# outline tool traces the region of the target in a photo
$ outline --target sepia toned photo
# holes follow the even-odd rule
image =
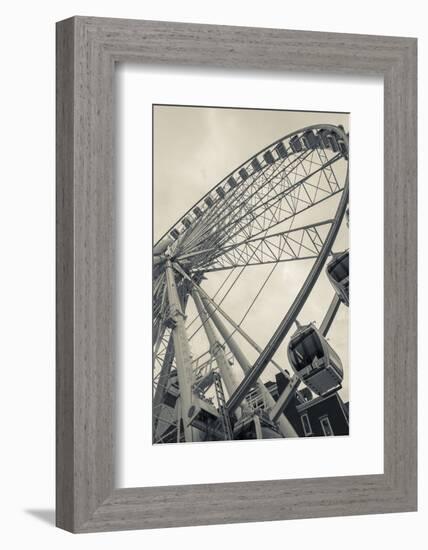
[[[310,437],[349,436],[349,180],[349,113],[253,109],[174,105],[153,105],[153,408],[153,444]]]

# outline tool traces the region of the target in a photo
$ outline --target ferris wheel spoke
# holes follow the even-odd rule
[[[303,151],[302,153],[277,161],[274,166],[269,165],[261,171],[250,175],[239,183],[233,178],[234,183],[232,188],[219,203],[219,207],[205,213],[204,222],[204,234],[212,233],[212,229],[222,225],[225,221],[229,222],[232,216],[240,212],[240,210],[252,202],[257,202],[262,200],[266,194],[266,187],[273,187],[280,183],[282,177],[296,168],[300,162],[313,153],[312,151]],[[195,242],[193,235],[187,245],[191,244]],[[200,232],[198,237],[201,238]]]
[[[345,187],[338,208],[336,218],[330,228],[323,247],[314,264],[311,269],[303,286],[296,297],[292,305],[286,314],[268,343],[256,361],[251,370],[245,377],[239,387],[231,397],[227,405],[228,412],[233,412],[240,403],[250,388],[260,376],[284,339],[301,310],[319,275],[331,250],[331,248],[338,232],[348,204],[349,193],[348,184],[348,174],[347,172]]]
[[[266,229],[272,229],[277,225],[287,222],[290,222],[290,226],[297,215],[300,214],[329,199],[343,190],[341,189],[330,195],[319,199],[312,203],[305,200],[301,200],[299,197],[298,206],[295,212],[294,212],[288,216],[283,217],[280,221],[273,221],[271,226]],[[238,230],[235,234],[231,234],[228,239],[229,242],[234,240],[240,242],[239,238],[240,236]],[[260,233],[257,233],[251,237],[254,238],[259,238]]]
[[[303,153],[289,157],[285,159],[280,159],[273,165],[266,164],[261,171],[250,174],[247,179],[242,180],[228,192],[223,200],[219,205],[218,209],[213,211],[208,214],[207,221],[218,220],[222,220],[225,213],[229,214],[241,205],[257,197],[257,194],[261,192],[265,186],[282,172],[290,171],[310,153],[305,150]]]
[[[223,295],[219,303],[220,304],[224,301],[243,273],[246,267],[247,266],[243,266],[238,269],[238,274],[236,278],[232,282],[229,287]],[[231,277],[235,272],[235,269],[232,268],[219,287],[214,295],[215,298],[219,293],[228,282]],[[188,276],[186,272],[184,272],[179,264],[173,264],[176,268],[190,284],[195,284],[195,281]],[[197,316],[187,325],[188,329],[199,317]],[[185,260],[181,259],[182,264]],[[243,251],[240,253],[243,254]]]
[[[323,169],[323,174],[329,187],[332,192],[340,188],[340,185],[337,178],[335,173],[331,166],[326,165],[324,171]],[[319,158],[321,164],[325,165],[328,159],[327,155],[323,149],[317,149],[317,154]]]
[[[252,214],[259,215],[266,211],[267,207],[279,203],[281,210],[279,215],[273,219],[270,219],[268,225],[262,230],[267,230],[313,206],[334,195],[335,193],[324,192],[324,197],[319,200],[314,199],[314,193],[310,194],[310,188],[317,189],[317,187],[312,185],[308,180],[324,168],[319,168],[311,174],[304,177],[292,186],[284,191],[282,191],[271,197],[266,201],[256,205],[252,211]],[[262,231],[254,232],[251,226],[251,220],[245,216],[241,218],[226,226],[222,229],[223,239],[223,244],[241,233],[244,228],[250,227],[250,232],[254,237]],[[288,194],[295,192],[301,185],[308,197],[308,201],[300,196],[292,195],[296,200],[296,205],[292,211],[288,211],[285,207],[285,202],[284,197]],[[338,161],[341,156],[336,156],[328,162],[331,164]],[[233,231],[232,229],[233,225],[237,228]]]
[[[224,250],[210,257],[209,262],[198,264],[197,259],[194,259],[194,267],[205,272],[229,269],[236,267],[268,264],[272,263],[315,258],[319,253],[324,243],[329,227],[333,223],[332,219],[315,224],[288,230],[283,232],[247,240],[225,248]],[[319,232],[322,228],[322,236]]]
[[[255,243],[273,244],[274,248],[279,235],[275,235],[273,242],[271,236],[266,235],[257,239],[254,237],[249,239],[245,234],[245,238],[231,245],[222,247],[213,247],[178,256],[181,259],[187,259],[193,256],[193,263],[194,267],[200,269],[204,268],[208,271],[212,271],[220,269],[235,267],[243,265],[247,262],[252,248],[253,255],[258,250],[253,248]],[[308,200],[303,199],[299,196],[294,197],[295,212],[291,216],[282,217],[281,223],[288,220],[292,219],[297,213],[301,213],[329,198],[339,192],[341,189],[321,198],[316,198],[316,192],[313,196],[315,201],[311,202],[312,197],[307,192]],[[312,231],[316,236],[317,227],[323,225],[323,223],[307,227],[303,236],[312,238]],[[211,263],[222,255],[224,259],[229,258],[225,264],[217,265],[213,268]],[[290,256],[285,260],[296,259],[294,250],[291,248]],[[239,236],[238,230],[235,235],[231,235],[228,240],[231,241]],[[265,263],[258,258],[251,265]],[[284,240],[286,245],[292,242],[292,238]],[[231,259],[230,252],[236,249],[236,252]],[[283,235],[287,235],[293,230],[289,230],[282,233]],[[278,261],[284,261],[284,258],[278,259],[275,255],[274,259]],[[318,253],[318,251],[309,250],[309,252]],[[240,252],[240,258],[235,256]],[[320,240],[319,234],[317,239]]]
[[[348,198],[348,140],[342,126],[316,125],[299,130],[266,147],[236,169],[195,203],[154,246],[153,279],[153,441],[162,443],[183,441],[194,441],[203,438],[222,439],[220,420],[228,419],[236,433],[230,432],[226,439],[234,439],[240,436],[239,417],[256,407],[261,407],[269,417],[274,401],[269,389],[257,394],[263,384],[259,377],[269,363],[275,365],[274,355],[310,293],[332,249]],[[267,290],[272,287],[273,276],[280,263],[308,260],[302,269],[308,272],[304,283],[291,305],[277,328],[263,348],[257,345],[241,326],[251,327],[258,315]],[[268,269],[251,269],[253,284],[238,320],[234,321],[220,306],[234,288],[237,293],[247,268],[269,265]],[[221,283],[213,298],[220,294],[216,302],[199,286],[205,277],[216,287]],[[244,371],[244,379],[239,383],[234,382],[231,368],[234,363]],[[339,299],[335,297],[325,321],[330,324],[338,307]],[[219,398],[214,379],[224,384],[229,400]],[[190,310],[195,318],[188,322],[186,308],[189,296],[193,298]],[[329,203],[324,209],[317,206],[341,193],[340,201]],[[252,347],[259,354],[254,364],[246,354]],[[232,336],[236,333],[246,341],[242,349]],[[291,375],[278,365],[279,369],[288,380]],[[275,415],[273,422],[278,428],[280,415]],[[218,271],[225,271],[225,275],[211,276]],[[198,417],[192,418],[194,403]],[[194,322],[198,322],[192,332],[188,329]],[[205,335],[194,338],[201,329]],[[289,436],[290,432],[279,430],[282,435]],[[314,208],[314,215],[304,213]],[[260,424],[257,435],[263,436]]]
[[[223,199],[223,203],[220,209],[208,213],[204,221],[204,230],[198,234],[198,238],[194,237],[186,241],[187,249],[196,242],[196,246],[201,240],[203,236],[212,235],[213,229],[227,225],[232,223],[243,214],[243,210],[248,212],[249,204],[252,210],[255,205],[262,201],[279,185],[281,185],[282,180],[298,168],[299,164],[304,161],[313,154],[313,151],[304,151],[303,153],[290,157],[279,162],[274,167],[268,166],[266,172],[262,171],[252,178],[251,176],[239,185],[233,188],[231,192]]]
[[[185,278],[186,278],[193,287],[197,289],[200,294],[212,307],[214,311],[219,313],[232,327],[234,331],[239,333],[250,346],[258,352],[261,353],[262,349],[236,321],[222,309],[221,304],[215,301],[204,289],[188,276],[178,264],[174,264],[174,268]],[[272,358],[270,362],[282,373],[288,378],[290,374],[285,370]],[[210,351],[204,353],[198,360]]]

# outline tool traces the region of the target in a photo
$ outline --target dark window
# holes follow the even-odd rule
[[[303,134],[303,138],[306,143],[307,148],[315,148],[318,146],[319,140],[318,135],[317,137],[311,129]]]
[[[237,183],[234,177],[232,176],[231,175],[228,179],[228,183],[231,189],[235,188],[237,184]]]
[[[248,174],[245,168],[243,168],[239,170],[239,174],[242,179],[242,180],[246,181],[244,180],[248,179]]]
[[[330,436],[334,435],[328,416],[327,415],[320,418],[321,427],[322,427],[324,435],[326,436]]]
[[[297,137],[297,135],[292,138],[291,138],[289,143],[292,150],[295,153],[301,152],[303,149],[302,143],[301,142],[298,135]]]
[[[330,148],[330,144],[328,138],[329,134],[328,131],[324,130],[320,130],[318,133],[318,135],[321,140],[321,145],[326,148]]]
[[[255,173],[261,170],[262,168],[260,163],[258,159],[256,158],[254,158],[251,162],[252,167]]]
[[[263,155],[263,157],[266,163],[269,164],[274,164],[275,160],[273,156],[271,151],[266,151]]]
[[[313,359],[316,357],[319,359],[323,357],[324,351],[319,336],[315,330],[311,330],[311,331],[304,333],[299,337],[299,336],[290,343],[291,353],[292,351],[294,365],[297,371],[301,370],[312,363]]]
[[[302,415],[301,418],[303,429],[305,436],[311,435],[313,434],[309,418],[307,414],[306,413]]]
[[[219,198],[224,198],[225,194],[225,192],[223,188],[219,186],[216,190],[216,193],[221,197]]]
[[[336,137],[334,134],[330,134],[328,138],[328,140],[333,151],[334,152],[338,152],[339,150],[339,145]]]
[[[283,142],[279,142],[275,147],[275,150],[279,158],[286,158],[288,155],[286,148]]]
[[[333,261],[329,268],[329,272],[331,276],[335,281],[340,283],[344,279],[346,279],[349,275],[349,254],[347,253]]]

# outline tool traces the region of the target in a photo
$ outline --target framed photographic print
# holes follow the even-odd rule
[[[349,435],[347,383],[347,308],[339,318],[339,304],[349,305],[348,188],[348,114],[255,110],[193,106],[153,105],[154,163],[154,259],[153,302],[154,342],[153,443],[263,439],[316,435]],[[200,196],[204,171],[216,174],[224,164],[226,176]],[[255,152],[231,172],[228,155],[236,157],[244,147]],[[167,352],[176,338],[185,342],[188,359]],[[278,128],[287,133],[258,151],[263,133],[274,134]],[[265,353],[255,381],[241,383],[256,363],[263,349]],[[327,339],[334,322],[337,346],[342,348],[343,363]],[[303,307],[309,305],[308,320],[320,312],[320,324],[303,320]],[[182,392],[187,368],[191,382],[187,396]],[[274,358],[287,357],[287,370]],[[184,212],[175,220],[181,201]],[[331,255],[326,272],[320,268]],[[294,333],[285,347],[286,332]],[[235,406],[232,399],[240,387]],[[281,322],[281,332],[272,337]],[[171,162],[165,163],[165,150]],[[289,331],[294,322],[298,330]]]
[[[75,532],[83,532],[405,511],[416,510],[416,39],[404,38],[77,17],[57,23],[57,526]]]

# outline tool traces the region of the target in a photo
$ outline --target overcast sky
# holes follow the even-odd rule
[[[178,106],[154,106],[154,235],[155,241],[179,220],[181,216],[209,190],[234,169],[264,147],[285,135],[306,126],[319,123],[342,124],[348,132],[349,114],[331,113],[188,107]],[[261,347],[267,343],[302,285],[312,265],[312,260],[278,264],[257,302],[241,326]],[[247,268],[221,306],[238,322],[273,266],[268,265]],[[301,323],[316,321],[319,326],[335,292],[324,272],[298,318]],[[348,359],[348,308],[341,306],[329,335],[330,343],[340,355],[345,369],[344,387],[341,393],[344,400],[348,399],[349,384]],[[339,197],[327,201],[311,210],[311,221],[318,221],[324,218],[331,218],[337,206]],[[212,297],[229,271],[209,274],[203,286]],[[204,333],[201,329],[191,342],[194,358],[207,350],[207,345]],[[336,253],[348,247],[348,230],[344,222],[333,249]],[[283,367],[288,369],[286,352],[287,338],[274,357]],[[252,362],[258,355],[239,336],[234,335]],[[262,376],[263,380],[273,379],[276,370],[269,367]],[[193,304],[190,300],[187,313],[189,321],[193,319],[195,312]],[[194,323],[188,332],[190,336],[199,323]],[[296,221],[294,227],[302,225],[302,221]],[[216,301],[223,297],[221,292]],[[308,222],[307,214],[303,223]],[[243,376],[238,368],[239,377]]]

